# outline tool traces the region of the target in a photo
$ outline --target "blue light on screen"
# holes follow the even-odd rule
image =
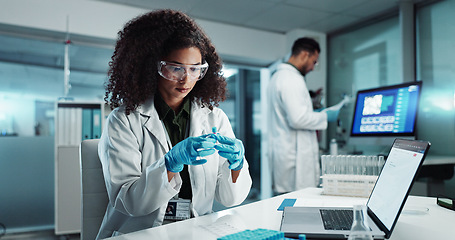
[[[390,134],[413,133],[414,131],[416,117],[418,105],[419,89],[418,85],[409,86],[386,89],[379,89],[372,91],[358,92],[356,107],[353,122],[352,134]]]

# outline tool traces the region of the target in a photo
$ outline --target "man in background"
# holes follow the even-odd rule
[[[291,56],[286,63],[281,63],[272,77],[268,88],[269,118],[269,158],[272,164],[273,180],[273,189],[276,195],[309,187],[316,187],[319,182],[320,173],[319,160],[319,149],[316,131],[326,129],[329,121],[336,121],[339,110],[330,110],[319,112],[314,112],[312,101],[304,77],[317,65],[320,52],[320,45],[313,39],[304,37],[296,40],[293,45]]]

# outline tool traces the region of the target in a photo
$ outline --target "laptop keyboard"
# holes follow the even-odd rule
[[[332,209],[320,209],[321,216],[323,221],[324,227],[327,230],[350,230],[351,227],[353,222],[353,212],[352,210],[336,209],[338,210]]]

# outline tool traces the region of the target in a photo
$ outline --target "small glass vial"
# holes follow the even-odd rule
[[[350,232],[348,240],[373,240],[373,238],[368,224],[368,220],[367,216],[366,207],[365,205],[355,205],[353,211],[353,223]]]

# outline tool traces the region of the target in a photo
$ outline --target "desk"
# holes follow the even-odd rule
[[[305,189],[252,203],[217,212],[207,215],[183,221],[131,233],[111,238],[116,240],[167,239],[185,240],[190,239],[198,240],[203,239],[215,239],[222,236],[247,229],[252,229],[262,228],[274,230],[279,230],[282,212],[277,210],[283,199],[288,198],[298,198],[297,204],[302,199],[311,205],[320,202],[322,206],[332,205],[337,203],[342,206],[361,202],[365,203],[368,199],[364,198],[341,197],[321,195],[322,188],[308,188]],[[395,240],[404,240],[411,239],[415,240],[442,239],[453,239],[455,234],[453,223],[455,222],[455,212],[438,206],[437,207],[435,198],[410,196],[396,226],[390,239]],[[428,208],[427,213],[420,210]]]
[[[454,156],[444,155],[436,155],[428,154],[428,155],[425,160],[424,159],[423,165],[455,165],[455,158]]]
[[[413,191],[411,194],[426,196],[435,196],[439,194],[451,195],[451,193],[446,191],[445,181],[453,179],[454,172],[455,158],[454,156],[440,155],[435,155],[429,154],[423,162],[423,166],[414,185]]]

